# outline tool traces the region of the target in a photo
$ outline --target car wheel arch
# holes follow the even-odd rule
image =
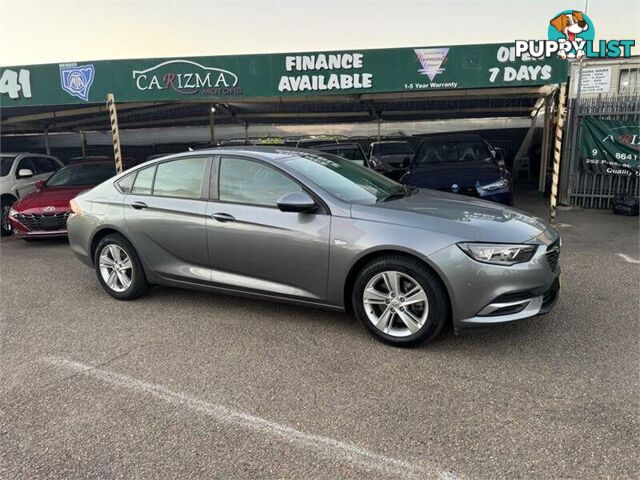
[[[344,307],[347,312],[351,313],[353,309],[351,302],[353,287],[358,274],[370,263],[374,261],[378,258],[390,255],[396,255],[403,256],[410,259],[417,260],[421,263],[434,274],[441,284],[446,294],[448,306],[449,314],[453,314],[453,306],[451,289],[447,282],[443,279],[441,272],[426,258],[416,252],[395,248],[383,248],[365,252],[356,259],[351,266],[346,277],[343,290],[343,295]]]
[[[127,239],[133,245],[130,238],[126,234],[120,230],[112,226],[103,226],[103,227],[95,231],[91,238],[89,252],[91,256],[92,265],[95,256],[95,252],[99,242],[102,239],[108,235],[113,234],[117,234],[121,235]]]
[[[9,201],[12,203],[11,204],[16,202],[18,199],[18,197],[19,196],[8,193],[4,193],[6,194],[2,194],[0,198],[0,202],[4,203],[5,201]]]

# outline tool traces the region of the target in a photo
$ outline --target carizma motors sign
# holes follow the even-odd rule
[[[132,72],[136,88],[141,91],[171,90],[181,95],[194,95],[215,97],[229,95],[242,95],[242,90],[238,83],[238,76],[230,71],[213,67],[209,67],[193,61],[180,59],[166,61],[144,70],[136,70]]]

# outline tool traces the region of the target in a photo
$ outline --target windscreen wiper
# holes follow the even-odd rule
[[[396,199],[404,198],[404,197],[409,195],[410,194],[410,190],[405,187],[407,186],[402,186],[404,187],[400,190],[392,193],[377,200],[379,202],[384,202]]]

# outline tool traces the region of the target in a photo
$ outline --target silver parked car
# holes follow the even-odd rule
[[[185,153],[147,162],[115,177],[72,200],[68,229],[71,249],[84,262],[93,267],[103,288],[116,299],[129,300],[145,294],[153,284],[205,289],[353,312],[376,337],[390,344],[407,345],[430,340],[451,320],[455,329],[518,320],[547,312],[558,298],[560,235],[544,221],[508,207],[447,193],[407,187],[345,159],[326,153],[283,147],[232,147]]]

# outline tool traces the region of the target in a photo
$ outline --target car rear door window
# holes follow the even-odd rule
[[[155,172],[156,167],[154,166],[143,169],[138,172],[132,188],[131,193],[136,194],[145,195],[149,195],[152,193],[153,179]]]
[[[34,173],[38,175],[41,174],[51,173],[56,171],[60,168],[58,164],[51,159],[44,157],[35,157],[32,159],[36,170]]]
[[[191,157],[165,162],[158,164],[153,187],[153,195],[197,199],[201,198],[202,184],[206,162],[206,157]]]
[[[219,184],[219,200],[229,202],[273,207],[277,206],[277,201],[284,195],[292,192],[301,191],[301,187],[295,182],[273,168],[252,160],[233,158],[221,158]]]

